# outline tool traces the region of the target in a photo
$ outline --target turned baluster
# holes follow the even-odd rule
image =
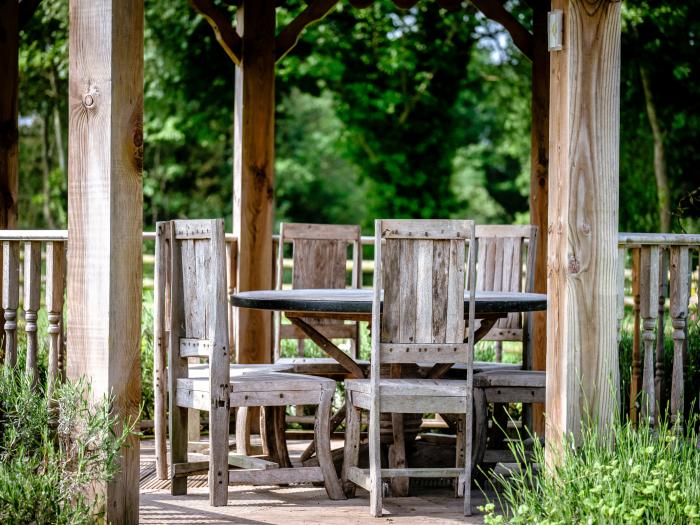
[[[16,366],[17,358],[16,330],[17,326],[17,311],[19,300],[19,241],[3,241],[3,281],[2,304],[4,312],[4,325],[6,345],[5,364],[7,368],[13,368]]]
[[[46,248],[46,297],[45,301],[47,310],[49,345],[48,373],[47,396],[51,404],[55,384],[61,381],[61,337],[65,284],[65,251],[63,242],[48,242]]]
[[[668,268],[667,251],[664,249],[660,249],[659,257],[658,306],[656,344],[655,383],[656,413],[656,421],[661,420],[661,409],[665,406],[662,399],[663,387],[665,342],[664,323],[664,310],[667,293],[668,279]]]
[[[641,384],[640,328],[640,260],[641,248],[635,248],[631,250],[632,258],[632,285],[633,307],[633,341],[631,363],[630,404],[630,418],[634,425],[638,421],[639,401],[639,395]]]
[[[651,426],[655,426],[655,408],[656,404],[654,378],[655,344],[656,339],[654,331],[656,326],[658,307],[659,250],[658,246],[644,246],[641,251],[640,268],[640,312],[642,320],[642,340],[644,348],[642,377],[641,410],[641,418]]]
[[[672,335],[674,348],[671,390],[671,422],[677,428],[682,428],[684,412],[684,345],[686,338],[686,322],[688,313],[689,291],[688,281],[689,255],[689,250],[687,246],[671,246],[670,251],[670,267],[671,271],[670,286],[670,311],[673,330]]]
[[[41,243],[37,241],[27,241],[24,245],[24,263],[23,304],[27,345],[26,364],[26,372],[35,387],[38,380],[38,366],[37,313],[40,305],[41,279]]]

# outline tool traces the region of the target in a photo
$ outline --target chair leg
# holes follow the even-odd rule
[[[353,482],[348,480],[347,473],[349,467],[357,467],[359,464],[360,436],[360,427],[361,425],[360,418],[361,411],[352,404],[352,392],[347,391],[346,394],[346,425],[344,451],[344,458],[342,472],[342,482],[345,495],[349,498],[355,497],[356,486]]]
[[[236,415],[236,453],[242,455],[251,455],[250,440],[250,425],[248,425],[249,410],[248,407],[238,407]]]
[[[292,464],[289,455],[286,438],[286,406],[270,407],[272,414],[272,422],[268,421],[267,424],[272,426],[273,436],[274,441],[268,442],[268,446],[275,449],[278,464],[280,468],[291,468]]]
[[[316,443],[316,451],[320,467],[323,474],[325,489],[330,499],[335,500],[346,499],[343,490],[337,476],[331,455],[330,440],[330,420],[331,406],[334,390],[329,388],[323,388],[319,405],[317,408],[314,423],[314,431]]]
[[[170,471],[171,495],[187,495],[187,477],[175,477],[174,472],[174,464],[179,463],[186,463],[188,459],[188,422],[187,409],[174,405],[172,398],[175,397],[171,394],[171,400],[169,413],[170,419],[169,437],[170,445]]]
[[[228,402],[223,406],[212,407],[209,413],[209,437],[210,441],[209,462],[208,482],[209,488],[209,502],[211,506],[226,506],[228,497],[228,459],[229,409]]]
[[[396,413],[391,415],[392,419],[392,423],[393,443],[390,447],[389,452],[389,462],[391,468],[406,468],[406,461],[405,438],[403,419],[403,414]],[[404,497],[409,495],[409,487],[410,477],[397,477],[391,479],[392,495],[396,497]]]
[[[472,468],[473,414],[473,398],[472,394],[473,390],[470,389],[467,394],[467,398],[464,430],[465,436],[464,466],[465,470],[464,475],[464,516],[471,516],[472,512],[471,503]]]
[[[455,441],[456,455],[455,466],[460,469],[465,463],[466,434],[465,433],[465,419],[463,415],[459,415],[457,420],[456,429],[456,437]],[[454,479],[454,489],[455,497],[459,497],[463,496],[464,485],[459,477]]]
[[[377,409],[370,409],[369,414],[369,438],[370,496],[370,512],[373,517],[381,517],[382,513],[382,489],[381,466],[380,419],[380,413],[378,409],[378,403],[373,403]]]
[[[474,415],[475,439],[472,465],[482,464],[486,450],[488,431],[488,404],[484,390],[480,388],[474,388]]]

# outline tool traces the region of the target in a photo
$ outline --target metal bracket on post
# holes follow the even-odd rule
[[[561,51],[563,48],[563,10],[553,10],[548,13],[548,51]]]

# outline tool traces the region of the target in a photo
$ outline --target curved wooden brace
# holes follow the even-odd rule
[[[216,7],[211,0],[189,0],[191,7],[207,20],[214,32],[217,40],[226,53],[236,65],[240,65],[241,59],[242,39],[236,32],[226,12]]]
[[[515,16],[507,10],[501,2],[497,0],[470,0],[472,4],[488,18],[500,24],[507,30],[516,46],[525,56],[531,60],[533,59],[533,35],[523,26],[522,26]]]
[[[324,18],[337,3],[339,0],[313,0],[301,13],[280,32],[276,38],[276,61],[280,60],[290,52],[296,44],[299,38],[301,33],[307,26]]]

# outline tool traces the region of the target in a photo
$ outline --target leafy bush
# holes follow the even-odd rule
[[[5,372],[0,374],[0,523],[8,525],[37,524],[78,525],[96,523],[103,503],[100,498],[94,499],[88,496],[96,483],[109,482],[118,471],[118,453],[133,429],[128,425],[120,425],[110,413],[110,402],[106,399],[98,403],[89,402],[89,390],[82,383],[58,385],[51,409],[42,390],[33,390],[30,382],[24,374]]]
[[[503,524],[569,524],[573,523],[600,524],[654,523],[659,524],[700,524],[700,451],[697,447],[696,434],[692,428],[682,436],[664,423],[653,432],[647,426],[636,430],[630,424],[616,424],[613,431],[613,444],[609,445],[593,430],[585,431],[579,449],[568,442],[563,448],[561,464],[551,475],[538,473],[529,463],[523,461],[523,467],[509,478],[496,474],[493,484],[501,493],[498,498],[503,514],[496,513],[496,504],[492,501],[483,507],[486,512],[485,522],[490,525]],[[544,450],[536,439],[533,452],[535,464],[544,465]],[[523,444],[514,444],[511,450],[524,461],[525,455]]]

